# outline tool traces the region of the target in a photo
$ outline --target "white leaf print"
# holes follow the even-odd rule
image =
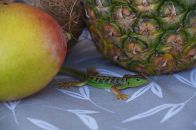
[[[80,94],[75,92],[70,91],[61,89],[56,89],[63,93],[75,98],[84,100],[88,100],[90,102],[95,106],[96,106],[96,107],[108,112],[113,113],[114,113],[114,112],[108,109],[104,108],[101,106],[97,105],[94,101],[90,99],[89,88],[88,87],[84,88],[86,87],[82,88],[83,87],[79,88]]]
[[[90,34],[87,30],[88,29],[84,29],[80,37],[79,36],[79,41],[85,40],[88,39],[90,40],[91,39],[91,35]],[[86,11],[86,13],[87,13],[87,12]]]
[[[143,87],[137,91],[126,101],[127,103],[134,100],[135,99],[142,95],[150,89],[150,86],[147,86]]]
[[[156,95],[161,98],[163,98],[162,90],[160,86],[157,84],[153,82],[152,81],[151,90],[151,91]]]
[[[93,114],[100,113],[98,111],[94,111],[86,110],[80,110],[76,109],[78,110],[68,110],[66,111],[71,112],[75,114]]]
[[[59,91],[70,96],[75,98],[84,100],[88,100],[88,98],[84,97],[82,97],[84,96],[75,92],[66,90],[58,89]]]
[[[191,78],[190,79],[192,83],[196,86],[196,69],[193,69],[191,73]]]
[[[94,130],[98,130],[98,126],[96,121],[93,117],[86,115],[77,115],[88,128],[89,126],[89,129]]]
[[[105,89],[106,92],[110,93],[111,91],[111,89]]]
[[[147,111],[137,115],[129,118],[121,122],[124,123],[125,123],[136,120],[147,117],[151,116],[159,112],[160,111],[161,111],[172,106],[172,104],[165,104],[161,105]]]
[[[153,76],[152,79],[153,81],[157,81],[159,77],[160,76]]]
[[[70,109],[72,110],[66,110],[62,108],[54,106],[50,106],[46,105],[46,107],[57,110],[69,112],[76,114],[95,114],[100,112],[96,111],[84,110],[75,109],[77,110]]]
[[[192,87],[193,87],[193,85],[190,81],[179,75],[175,74],[174,77],[176,78],[181,82]]]
[[[67,111],[64,109],[59,107],[47,105],[43,105],[46,107],[57,110],[62,111]]]
[[[104,69],[98,69],[101,74],[106,75],[120,77],[122,77],[122,75],[114,72],[115,71],[111,71]]]
[[[4,104],[13,114],[14,119],[17,125],[19,124],[18,120],[17,119],[15,110],[17,106],[20,102],[20,100],[16,100],[18,101],[13,101],[5,102]]]
[[[166,121],[170,118],[177,114],[179,112],[184,108],[185,104],[183,103],[179,103],[181,104],[175,104],[171,107],[167,113],[161,121],[161,123],[165,122]]]
[[[89,88],[86,86],[82,87],[80,87],[79,90],[82,96],[86,98],[86,99],[90,99],[89,92]]]
[[[11,110],[15,110],[16,106],[20,103],[20,100],[16,101],[12,101],[6,102],[4,104],[7,108]]]
[[[108,109],[96,104],[94,101],[90,100],[89,100],[92,104],[98,108],[111,113],[116,113]]]
[[[86,114],[91,114],[98,113],[100,112],[85,110],[66,110],[73,113],[77,115],[75,116],[79,116],[78,117],[90,130],[98,130],[98,128],[99,128],[96,120],[92,117]]]
[[[49,123],[38,119],[30,118],[28,117],[27,119],[35,125],[45,130],[60,130],[60,129],[53,125]]]

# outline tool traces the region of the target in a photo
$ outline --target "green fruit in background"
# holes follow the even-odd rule
[[[57,73],[63,63],[64,59],[66,55],[67,45],[67,40],[62,29],[52,17],[45,13],[33,7],[23,4],[18,4],[14,3],[9,5],[0,4],[0,59],[1,57],[0,64],[0,101],[4,101],[20,99],[33,94],[44,88],[54,77]]]
[[[107,58],[113,62],[127,69],[134,71],[145,73],[150,75],[171,73],[194,67],[196,64],[196,0],[95,0],[85,0],[86,14],[88,27],[99,51]]]

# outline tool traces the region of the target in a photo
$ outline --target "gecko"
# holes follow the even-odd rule
[[[60,74],[65,74],[71,76],[80,80],[81,81],[62,81],[58,83],[58,88],[62,89],[66,89],[70,87],[81,87],[87,85],[89,85],[96,88],[107,89],[111,89],[113,93],[116,97],[119,100],[123,100],[128,99],[128,95],[124,94],[121,93],[121,90],[133,87],[141,86],[148,83],[149,81],[147,77],[143,75],[139,74],[133,75],[126,74],[122,77],[105,76],[100,74],[95,68],[91,68],[86,70],[86,72],[67,67],[62,67],[60,71]]]

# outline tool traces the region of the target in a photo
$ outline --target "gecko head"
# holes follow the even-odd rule
[[[143,75],[133,75],[129,77],[127,77],[128,86],[129,84],[130,87],[134,87],[144,85],[148,83],[149,82],[148,78]]]

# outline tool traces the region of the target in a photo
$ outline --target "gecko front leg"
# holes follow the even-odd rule
[[[66,81],[62,82],[59,82],[58,84],[58,88],[62,89],[66,89],[72,87],[80,87],[86,85],[86,82],[82,82],[70,81]]]
[[[114,86],[110,89],[112,89],[112,91],[118,100],[124,100],[128,99],[128,95],[124,94],[121,93],[117,86]]]

